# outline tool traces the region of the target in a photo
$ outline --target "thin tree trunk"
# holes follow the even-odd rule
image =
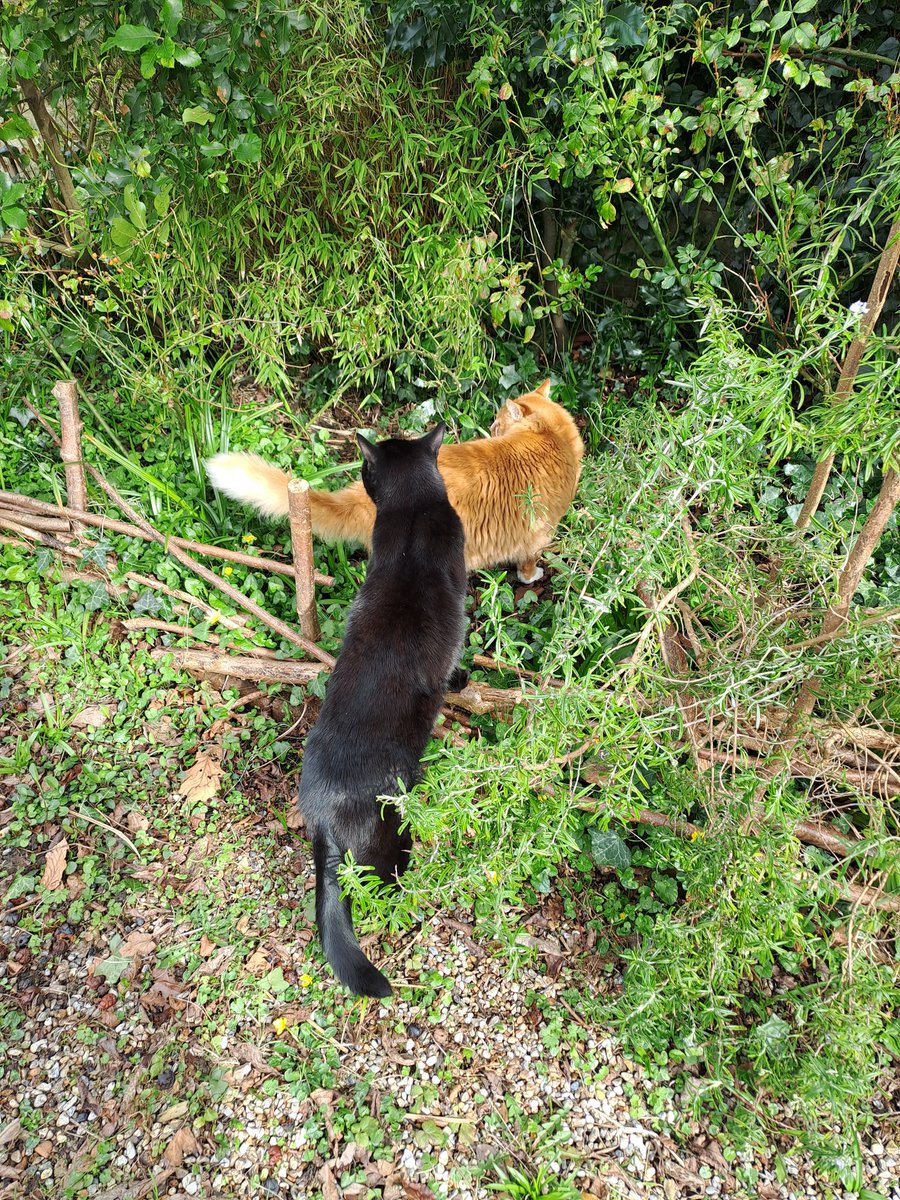
[[[54,121],[45,103],[43,96],[33,80],[18,77],[18,85],[25,102],[31,112],[47,150],[62,205],[68,217],[67,226],[64,230],[64,239],[82,246],[87,243],[87,228],[84,213],[77,196],[74,183],[63,153]]]
[[[837,602],[826,612],[819,638],[828,639],[846,623],[850,605],[861,580],[866,566],[891,515],[900,501],[900,472],[890,467],[885,473],[879,494],[858,536],[839,579]],[[793,736],[800,718],[811,715],[819,693],[819,681],[813,678],[804,683],[781,736]]]
[[[860,322],[859,330],[848,349],[837,385],[832,398],[835,404],[846,402],[852,391],[867,341],[880,315],[888,294],[894,274],[900,260],[900,217],[890,229],[867,301],[867,310]],[[830,476],[835,457],[833,453],[817,463],[809,489],[796,522],[796,529],[801,532],[808,527],[819,506]]]

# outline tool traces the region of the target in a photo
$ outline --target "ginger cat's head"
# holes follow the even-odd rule
[[[490,432],[492,437],[497,437],[505,435],[517,424],[529,416],[532,410],[528,403],[529,397],[533,396],[550,400],[551,382],[548,378],[538,389],[514,399],[507,400],[500,408],[491,427]]]

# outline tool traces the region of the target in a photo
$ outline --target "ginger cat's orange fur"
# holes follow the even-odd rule
[[[492,437],[441,446],[437,463],[446,484],[449,499],[462,521],[465,533],[465,558],[468,571],[513,562],[523,583],[537,582],[544,574],[536,561],[551,541],[556,526],[573,499],[580,473],[583,443],[572,417],[550,398],[549,379],[539,389],[503,403],[491,428]],[[205,464],[213,486],[232,498],[255,506],[264,516],[287,516],[289,475],[254,454],[219,454]],[[313,533],[326,542],[351,541],[370,549],[375,509],[361,481],[335,492],[310,490]]]

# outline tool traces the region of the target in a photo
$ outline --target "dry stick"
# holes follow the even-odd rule
[[[0,507],[0,524],[4,524],[8,520],[19,523],[27,522],[28,526],[34,529],[50,532],[71,532],[71,525],[69,521],[62,518],[50,517],[33,512],[24,512]]]
[[[211,621],[228,629],[241,631],[247,637],[248,618],[241,614],[229,616],[186,592],[172,588],[153,577],[134,572],[128,572],[125,576],[126,580],[148,589],[158,591],[182,603],[173,605],[173,609],[178,615],[196,609],[204,613]]]
[[[76,510],[88,510],[88,501],[81,442],[82,425],[79,414],[76,386],[74,380],[58,381],[52,389],[52,394],[59,404],[61,437],[60,444],[60,456],[64,464],[68,506]],[[73,521],[73,532],[80,533],[80,525]]]
[[[160,545],[174,558],[207,582],[211,584],[286,640],[290,641],[321,662],[333,667],[335,661],[333,657],[314,643],[298,634],[284,622],[268,613],[248,597],[187,554],[157,530],[127,503],[116,490],[95,467],[88,464],[87,468],[90,475],[112,501],[153,541]],[[42,415],[38,414],[42,423],[50,432],[55,442],[59,445],[59,440],[49,423]]]
[[[0,504],[9,508],[21,508],[50,516],[62,516],[81,523],[148,540],[155,540],[142,529],[133,524],[116,520],[108,517],[36,500],[20,494],[0,491]],[[295,575],[293,565],[250,554],[167,535],[168,542],[186,550],[208,557],[214,557],[253,568],[289,576]],[[334,577],[316,572],[314,581],[321,586],[331,586],[334,582]]]
[[[317,640],[321,633],[315,605],[314,573],[311,513],[309,495],[309,482],[293,478],[288,484],[289,512],[296,593],[296,605],[302,633],[313,641]]]
[[[867,301],[867,311],[861,319],[859,330],[848,349],[832,399],[835,404],[846,402],[853,388],[867,340],[880,315],[889,291],[893,276],[900,260],[900,219],[897,219],[890,229]],[[816,465],[811,482],[796,523],[796,530],[801,531],[807,528],[819,506],[833,466],[835,456],[833,452]]]
[[[187,626],[154,618],[128,618],[119,622],[124,630],[133,631],[152,630],[209,643],[213,645],[219,645],[221,639],[211,632],[201,636],[193,629]],[[274,650],[261,647],[255,647],[251,650],[244,651],[248,655],[281,662]]]
[[[885,473],[879,494],[854,544],[838,582],[838,603],[827,611],[819,636],[828,639],[846,626],[849,606],[862,578],[863,573],[887,523],[900,500],[900,472],[890,467]],[[803,684],[793,709],[785,724],[781,735],[784,740],[792,739],[800,719],[811,715],[819,693],[818,681],[811,677]]]
[[[179,647],[157,647],[150,651],[151,657],[158,660],[170,656],[175,667],[197,673],[222,675],[257,682],[290,684],[295,686],[307,684],[326,669],[326,664],[264,659],[253,656],[231,655],[214,651]]]

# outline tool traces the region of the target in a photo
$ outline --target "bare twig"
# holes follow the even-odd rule
[[[146,531],[134,524],[120,521],[104,516],[32,499],[26,496],[15,493],[0,491],[0,503],[8,509],[20,508],[50,517],[59,516],[88,525],[148,540],[155,540]],[[172,535],[166,535],[168,543],[198,554],[244,565],[257,570],[262,570],[293,577],[294,571],[292,564],[185,539]],[[334,582],[334,577],[316,572],[314,581],[321,586],[331,586]]]
[[[51,392],[59,405],[61,438],[60,455],[64,464],[68,505],[75,510],[88,510],[87,491],[81,443],[82,424],[79,416],[77,390],[74,380],[57,381]],[[80,531],[80,525],[73,521],[73,528],[76,533]]]
[[[296,593],[296,604],[301,630],[304,636],[314,641],[321,635],[315,604],[314,573],[311,516],[308,481],[293,478],[288,485],[289,511]]]
[[[867,302],[867,310],[860,322],[859,330],[847,351],[839,379],[832,399],[835,404],[846,402],[852,391],[867,341],[880,315],[889,291],[900,257],[900,218],[893,223],[889,232]],[[796,522],[796,530],[801,531],[808,527],[820,503],[833,466],[835,456],[833,452],[817,464],[806,496]]]
[[[473,665],[489,670],[514,673],[521,678],[533,680],[543,687],[556,688],[561,688],[566,685],[561,681],[521,667],[499,661],[485,655],[475,654],[473,658]]]

